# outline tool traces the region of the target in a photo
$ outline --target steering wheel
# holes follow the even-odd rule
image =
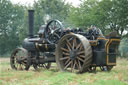
[[[59,20],[52,20],[46,25],[45,32],[45,39],[49,42],[47,43],[53,44],[57,43],[57,42],[60,38],[63,32],[64,28],[62,24]]]

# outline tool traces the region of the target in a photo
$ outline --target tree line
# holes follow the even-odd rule
[[[127,34],[128,28],[128,8],[127,3],[128,5],[128,0],[81,0],[81,4],[77,7],[72,6],[70,3],[66,3],[65,0],[39,0],[34,2],[33,6],[28,6],[16,4],[14,4],[9,0],[0,0],[0,55],[3,55],[12,52],[16,47],[20,47],[24,38],[27,37],[28,31],[28,14],[27,10],[29,9],[33,9],[35,10],[34,23],[34,33],[36,34],[38,31],[41,25],[46,24],[46,18],[49,17],[49,19],[57,19],[61,21],[64,24],[65,28],[68,27],[74,28],[78,27],[86,30],[88,28],[93,25],[94,26],[101,29],[104,34],[105,35],[112,31],[116,31],[119,37],[120,36],[122,40],[123,38],[123,42],[127,42],[128,38],[128,32]],[[120,47],[120,49],[124,50],[124,49],[128,51],[128,48],[124,48]],[[123,43],[124,46],[127,43]]]

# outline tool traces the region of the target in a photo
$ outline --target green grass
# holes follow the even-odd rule
[[[44,69],[40,70],[41,71],[36,71],[32,68],[28,71],[16,71],[11,69],[8,60],[0,61],[0,85],[128,85],[128,60],[126,59],[117,59],[117,66],[116,66],[111,70],[113,71],[107,72],[101,72],[99,68],[97,69],[96,73],[89,73],[87,72],[82,74],[78,74],[66,72],[60,72],[55,66],[48,70]]]

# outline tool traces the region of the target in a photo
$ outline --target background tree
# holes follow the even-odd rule
[[[103,33],[108,33],[109,30],[109,32],[112,31],[116,31],[118,35],[122,37],[123,36],[123,32],[128,29],[128,17],[127,19],[128,13],[128,8],[127,3],[128,5],[128,0],[99,0],[101,1],[97,0],[82,0],[82,2],[80,6],[81,7],[74,8],[76,7],[72,7],[72,8],[69,14],[69,21],[76,26],[84,28],[87,28],[91,26],[91,25],[95,25],[95,26],[100,28],[100,29],[105,32]]]
[[[97,19],[99,15],[95,12],[97,12],[96,9],[98,5],[98,0],[83,0],[80,6],[80,7],[75,8],[77,7],[72,7],[72,8],[69,14],[69,21],[72,22],[73,25],[84,28],[86,29],[86,28],[91,26],[92,25],[97,25],[97,21],[99,20],[99,21],[101,20]]]
[[[35,24],[36,32],[35,30],[36,34],[38,30],[41,25],[46,23],[47,20],[45,20],[49,18],[49,20],[53,19],[57,19],[64,23],[68,21],[66,21],[67,19],[68,14],[70,6],[70,5],[65,3],[65,1],[61,0],[40,0],[34,3],[35,15]]]
[[[128,20],[128,10],[127,12],[128,8],[128,0],[113,0],[113,5],[110,13],[110,17],[111,23],[110,24],[111,30],[113,30],[117,31],[118,34],[122,37],[123,36],[123,32],[128,29],[128,22],[127,24]]]
[[[127,3],[128,5],[128,0],[81,0],[81,2],[80,6],[76,7],[73,6],[67,3],[65,3],[65,0],[38,0],[36,3],[35,1],[33,6],[22,6],[18,4],[13,4],[9,1],[11,0],[0,0],[0,55],[6,54],[7,53],[11,51],[15,48],[21,45],[22,42],[25,37],[27,37],[28,33],[28,9],[35,9],[35,17],[34,28],[34,32],[36,35],[41,25],[46,24],[47,20],[56,19],[60,20],[64,25],[66,27],[74,28],[79,27],[85,29],[89,28],[91,25],[95,26],[99,28],[103,31],[104,34],[106,34],[112,31],[116,31],[119,36],[121,36],[122,40],[125,36],[125,38],[128,38],[128,12],[128,8]],[[124,35],[124,32],[126,32],[126,35]]]
[[[119,47],[119,51],[121,55],[121,57],[128,57],[128,39],[127,38],[123,38],[121,42]]]
[[[0,3],[0,55],[2,55],[12,50],[18,46],[19,44],[19,38],[18,36],[20,28],[22,28],[23,18],[24,14],[22,6],[17,5],[13,5],[9,0],[1,0]]]

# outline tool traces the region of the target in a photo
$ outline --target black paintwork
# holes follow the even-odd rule
[[[33,33],[34,21],[34,10],[28,10],[29,16],[29,32],[28,36],[31,38],[33,38]]]
[[[49,42],[53,40],[52,39],[48,39],[48,29],[47,31],[49,23],[41,29],[40,28],[39,35],[39,36],[34,37],[33,32],[33,23],[34,21],[33,16],[34,18],[33,12],[35,11],[30,10],[29,13],[29,34],[28,38],[25,39],[23,43],[23,48],[27,49],[31,55],[31,58],[32,62],[37,64],[41,63],[50,62],[55,62],[55,57],[54,53],[55,55],[56,44],[58,43],[59,39],[60,39],[65,35],[71,33],[79,34],[85,36],[90,42],[90,40],[92,41],[96,41],[97,45],[95,46],[92,45],[93,57],[92,65],[100,66],[107,65],[107,55],[109,55],[109,62],[112,63],[116,63],[116,52],[115,48],[117,48],[119,44],[119,42],[115,42],[117,41],[111,43],[109,49],[109,54],[107,54],[107,50],[105,46],[105,45],[107,46],[109,45],[106,45],[107,41],[108,40],[102,39],[97,40],[98,36],[100,35],[98,31],[92,29],[91,31],[91,29],[86,32],[85,32],[81,29],[64,29],[60,31],[57,31],[56,34],[60,36],[59,37],[55,42],[56,43],[51,42],[53,43]],[[70,52],[71,56],[70,54],[71,59],[75,59],[73,57],[75,56],[75,52]],[[45,57],[42,58],[41,55],[42,57],[41,52]],[[50,24],[52,21],[56,21],[56,20],[52,20],[51,22],[50,20]],[[111,39],[116,39],[114,38],[108,38]],[[116,44],[113,43],[118,43]],[[42,30],[44,31],[41,31]]]

